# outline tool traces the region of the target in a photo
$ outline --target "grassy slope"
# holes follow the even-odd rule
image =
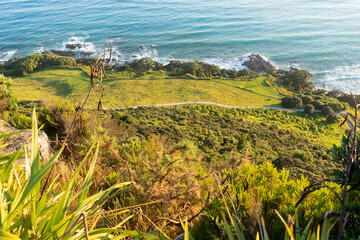
[[[205,80],[175,79],[171,78],[150,80],[137,78],[138,79],[126,80],[112,78],[105,84],[104,107],[117,107],[137,105],[147,105],[165,103],[188,101],[205,101],[214,102],[231,105],[246,106],[267,106],[279,104],[281,96],[275,89],[269,86],[264,82],[266,76],[261,76],[250,80]],[[40,100],[51,101],[59,99],[65,99],[70,101],[76,103],[85,96],[89,86],[89,78],[82,70],[76,69],[58,69],[50,68],[32,74],[28,77],[14,78],[13,89],[15,96],[22,100]],[[95,106],[97,101],[97,94],[94,94],[90,100],[89,106]]]
[[[280,100],[283,96],[279,94],[276,88],[270,87],[266,84],[265,79],[268,77],[263,75],[256,78],[255,79],[247,78],[248,80],[241,81],[237,80],[219,80],[215,81],[217,82],[224,85],[236,87],[236,88],[247,91],[251,93],[255,93],[260,96],[262,96],[268,99],[270,99],[269,98],[281,101]]]

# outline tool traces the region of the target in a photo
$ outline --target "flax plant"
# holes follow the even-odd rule
[[[98,154],[99,149],[99,145],[94,143],[90,150],[80,164],[70,180],[64,186],[58,186],[57,180],[58,176],[51,182],[41,198],[42,181],[59,157],[62,151],[62,149],[57,152],[51,159],[42,164],[39,153],[38,138],[38,129],[36,117],[34,108],[32,123],[32,147],[29,156],[27,156],[26,150],[20,149],[13,155],[0,155],[0,239],[85,239],[121,239],[129,237],[152,239],[156,238],[148,234],[141,233],[134,231],[125,230],[123,224],[128,218],[111,228],[104,227],[98,228],[100,216],[103,211],[101,206],[105,203],[104,199],[110,194],[120,190],[130,182],[119,183],[92,195],[88,194],[92,181],[92,177]],[[80,173],[80,169],[93,151],[93,157],[82,187],[79,192],[75,192],[75,185]],[[20,157],[25,157],[25,166],[22,166],[17,163]],[[0,137],[0,142],[9,135],[3,133]],[[122,214],[127,210],[117,212],[117,214]]]

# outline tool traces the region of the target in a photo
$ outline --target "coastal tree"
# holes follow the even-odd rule
[[[290,108],[294,109],[302,107],[303,103],[301,98],[296,96],[287,96],[281,99],[281,105],[286,108]]]
[[[314,113],[315,108],[312,104],[308,104],[306,105],[305,105],[304,109],[304,113],[308,115],[310,115]]]
[[[280,82],[284,85],[289,87],[293,89],[294,91],[302,93],[305,92],[310,92],[313,90],[314,86],[313,82],[309,80],[314,76],[309,72],[305,70],[291,69],[293,70],[287,71],[283,71],[280,77]]]

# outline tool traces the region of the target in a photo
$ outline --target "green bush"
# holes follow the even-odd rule
[[[156,71],[163,70],[164,68],[163,64],[157,62],[150,58],[143,58],[139,60],[135,60],[129,64],[130,65],[128,66],[137,71],[143,71],[152,70]]]
[[[14,69],[16,74],[22,76],[26,76],[30,73],[41,67],[42,67],[43,54],[38,53],[27,57],[20,59],[17,61]]]
[[[310,104],[313,100],[313,98],[311,96],[307,95],[303,95],[301,96],[300,96],[303,102],[303,104]]]
[[[301,98],[300,97],[292,96],[287,96],[281,99],[281,105],[286,108],[291,108],[293,109],[302,107],[303,103]]]
[[[310,115],[314,113],[315,108],[312,104],[308,104],[306,105],[305,105],[304,109],[304,113],[308,115]]]
[[[310,81],[310,78],[314,76],[309,72],[305,70],[292,69],[289,71],[283,71],[285,70],[279,71],[280,75],[279,77],[280,83],[286,86],[291,88],[297,92],[310,92],[312,91],[314,87],[313,82]]]
[[[57,177],[50,181],[44,190],[42,184],[61,154],[62,149],[56,153],[53,157],[43,164],[40,161],[37,124],[34,110],[32,125],[32,144],[31,153],[25,167],[19,166],[16,161],[21,155],[22,148],[15,155],[2,155],[0,169],[0,192],[1,206],[0,239],[84,239],[113,238],[114,234],[121,234],[125,238],[129,236],[136,237],[142,236],[146,238],[155,239],[155,237],[149,234],[144,234],[134,231],[119,230],[120,225],[113,228],[109,227],[98,227],[97,223],[98,221],[97,217],[99,213],[103,211],[102,207],[106,201],[105,199],[110,193],[114,193],[120,190],[125,186],[131,184],[128,182],[115,184],[110,187],[91,195],[89,190],[91,185],[98,154],[99,146],[93,152],[94,143],[89,151],[89,155],[92,151],[94,157],[87,170],[82,170],[87,157],[83,159],[66,184],[62,186],[58,186]],[[84,179],[79,191],[74,190],[81,172],[85,172]],[[5,137],[1,135],[0,137],[2,141]]]
[[[16,115],[12,117],[9,123],[12,126],[18,129],[27,129],[31,128],[31,118],[23,114],[16,114]]]
[[[77,63],[75,59],[68,57],[59,57],[55,59],[54,60],[54,65],[57,66],[63,67],[66,66],[76,66]]]
[[[336,123],[340,121],[340,117],[339,117],[334,113],[329,113],[331,114],[327,115],[326,119],[328,123]]]
[[[76,58],[76,63],[82,65],[88,66],[92,66],[96,61],[96,58],[78,58],[77,60]]]
[[[334,110],[329,106],[323,106],[321,109],[321,113],[326,116],[331,115],[329,114],[334,114]]]
[[[318,100],[316,100],[310,103],[315,107],[315,109],[321,110],[324,105],[322,101]]]
[[[188,62],[184,62],[172,60],[169,64],[165,65],[164,68],[170,75],[177,76],[181,76],[189,74],[193,76],[211,78],[215,77],[234,78],[246,76],[250,76],[255,74],[255,72],[248,70],[242,70],[238,71],[234,70],[221,69],[215,65],[209,64],[202,62],[196,61]]]
[[[9,77],[5,77],[4,75],[0,74],[0,112],[9,111],[11,115],[12,114],[17,112],[18,105],[17,104],[17,99],[13,96],[12,95],[12,91],[11,87],[13,83],[13,80]]]
[[[245,236],[255,236],[258,230],[253,226],[258,222],[260,217],[264,219],[269,236],[269,239],[282,239],[284,235],[284,229],[279,218],[277,220],[275,211],[281,212],[279,214],[294,216],[295,212],[295,204],[299,199],[299,195],[302,189],[310,184],[307,178],[301,177],[297,179],[290,179],[288,171],[284,170],[278,171],[269,161],[259,165],[253,164],[246,164],[235,170],[226,171],[226,175],[229,182],[229,186],[224,199],[217,200],[211,205],[207,211],[207,215],[213,219],[217,219],[223,223],[219,209],[225,209],[225,201],[231,212],[236,216],[243,216],[239,218]],[[308,221],[312,218],[319,219],[323,217],[325,211],[335,211],[339,208],[339,204],[335,195],[328,189],[321,189],[320,191],[309,195],[296,209],[301,213],[303,221]],[[330,184],[333,190],[339,192],[340,185],[334,184]],[[299,157],[306,158],[304,153],[299,153]],[[217,226],[223,226],[221,223]],[[195,231],[194,234],[199,234]],[[245,239],[251,239],[250,237]]]
[[[76,60],[68,57],[64,57],[53,54],[52,52],[47,51],[42,53],[38,53],[22,58],[16,58],[9,61],[5,64],[5,68],[14,72],[15,75],[23,76],[27,76],[31,73],[35,71],[45,67],[56,66],[60,67],[69,66],[76,66]]]

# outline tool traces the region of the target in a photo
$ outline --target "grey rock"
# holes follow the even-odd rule
[[[66,48],[71,49],[72,49],[72,50],[76,48],[76,47],[81,48],[83,47],[83,44],[81,43],[68,43],[67,45],[66,43]]]
[[[260,55],[252,54],[249,56],[249,60],[246,61],[242,64],[244,65],[250,70],[263,74],[264,73],[268,73],[268,74],[272,73],[277,69],[272,64],[264,59],[260,56]]]
[[[30,151],[32,147],[32,143],[30,139],[32,135],[32,130],[27,130],[23,131],[12,127],[7,123],[1,120],[0,121],[0,134],[8,134],[16,132],[18,133],[5,139],[2,143],[3,148],[1,149],[0,154],[8,154],[15,153],[19,149],[25,145],[28,151]],[[45,132],[40,130],[38,133],[38,140],[41,159],[46,161],[50,158],[52,151],[49,138]]]
[[[74,57],[76,55],[76,51],[74,50],[49,50],[53,53],[60,56]]]

